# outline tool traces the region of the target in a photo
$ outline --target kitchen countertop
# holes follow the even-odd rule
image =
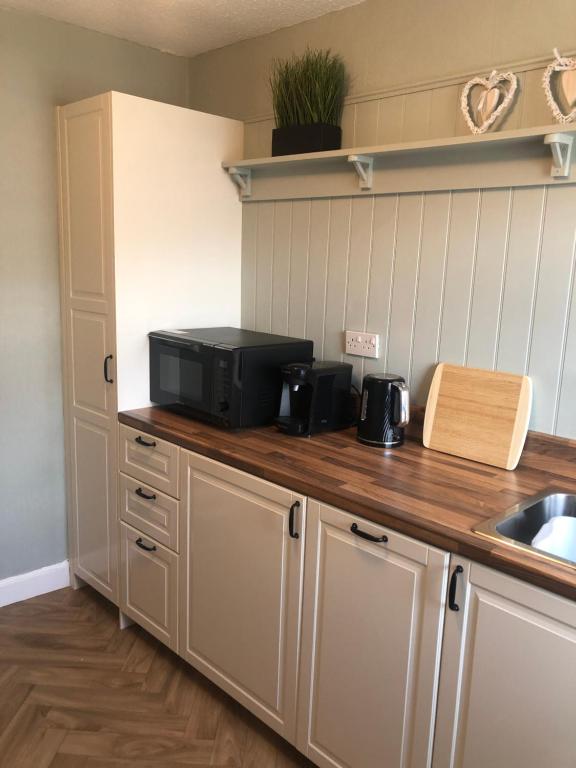
[[[160,407],[151,407],[119,413],[120,422],[295,491],[343,509],[445,550],[459,554],[559,594],[576,600],[576,568],[486,539],[471,529],[479,523],[505,511],[518,502],[547,489],[576,493],[576,441],[530,432],[518,468],[514,471],[507,471],[427,449],[421,443],[422,408],[415,413],[405,445],[394,449],[371,448],[357,443],[355,428],[306,438],[286,436],[273,427],[227,431],[178,415]]]

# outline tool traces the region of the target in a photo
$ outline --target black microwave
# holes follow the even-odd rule
[[[313,362],[313,341],[229,327],[164,331],[149,332],[150,378],[150,400],[156,404],[167,406],[195,417],[228,428],[252,427],[271,423],[278,414],[282,388],[281,367],[289,362]]]

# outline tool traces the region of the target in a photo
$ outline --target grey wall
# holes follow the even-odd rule
[[[0,313],[0,579],[66,559],[66,544],[59,309],[55,106],[112,89],[179,105],[187,103],[187,60],[68,25],[0,9]]]
[[[385,370],[406,376],[416,401],[424,405],[435,362],[441,361],[529,374],[534,381],[533,429],[576,438],[576,293],[574,289],[576,186],[498,189],[350,198],[244,203],[243,296],[243,326],[314,339],[317,359],[344,359],[354,364],[356,384],[366,372]],[[381,334],[381,357],[376,361],[343,355],[343,329],[366,331]]]

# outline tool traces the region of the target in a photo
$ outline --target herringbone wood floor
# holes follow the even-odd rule
[[[117,609],[88,587],[77,591],[66,589],[0,609],[0,768],[171,768],[217,766],[245,768],[284,768],[313,765],[249,713],[136,625],[120,632]]]

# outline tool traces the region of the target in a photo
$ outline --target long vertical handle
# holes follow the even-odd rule
[[[456,592],[457,584],[457,578],[459,574],[463,573],[463,566],[457,565],[454,570],[451,577],[449,589],[448,603],[450,610],[455,611],[460,611],[459,605],[455,601]]]
[[[409,423],[410,413],[409,389],[405,382],[395,381],[390,385],[397,390],[397,395],[399,399],[398,417],[394,424],[397,427],[404,427]]]
[[[299,539],[299,533],[295,531],[295,514],[296,510],[300,507],[300,501],[296,501],[290,506],[289,517],[289,533],[290,537],[295,539]]]
[[[109,375],[109,364],[113,359],[113,355],[110,354],[105,357],[104,362],[104,378],[107,383],[114,383],[114,381]]]

